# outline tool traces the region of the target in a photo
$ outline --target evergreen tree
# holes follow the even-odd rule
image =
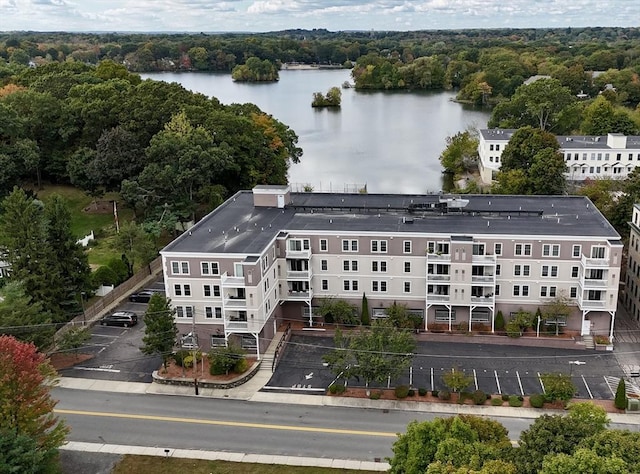
[[[147,310],[145,314],[145,334],[143,338],[143,346],[141,350],[144,354],[149,355],[158,354],[162,357],[165,370],[166,370],[168,361],[171,356],[178,332],[174,319],[175,309],[171,308],[170,301],[164,295],[158,294],[154,294],[150,299]]]
[[[363,293],[361,312],[361,324],[364,326],[369,326],[371,322],[367,299],[365,294]]]
[[[619,409],[625,409],[627,405],[626,390],[626,386],[625,379],[621,378],[617,387],[614,402],[615,407]]]

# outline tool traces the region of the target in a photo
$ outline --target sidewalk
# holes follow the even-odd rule
[[[136,455],[208,460],[214,461],[218,460],[235,462],[300,466],[324,467],[338,469],[366,470],[386,472],[390,466],[385,462],[378,462],[338,459],[252,454],[233,452],[210,451],[183,449],[168,449],[155,447],[133,446],[95,443],[76,442],[70,441],[60,448],[66,450],[93,453],[127,454]]]

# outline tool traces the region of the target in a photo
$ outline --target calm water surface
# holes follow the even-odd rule
[[[294,187],[309,184],[317,191],[344,191],[346,186],[367,185],[368,192],[409,193],[421,193],[442,190],[442,175],[438,157],[446,145],[445,138],[471,126],[486,127],[490,112],[464,106],[451,101],[455,94],[451,92],[422,93],[418,92],[357,92],[353,89],[342,89],[342,107],[336,110],[311,108],[313,92],[326,93],[330,87],[337,86],[350,79],[350,70],[327,70],[293,71],[280,71],[280,79],[277,83],[259,84],[234,83],[229,74],[189,73],[143,74],[141,77],[179,83],[189,90],[218,98],[223,103],[253,103],[294,130],[299,138],[299,145],[304,151],[300,164],[291,166],[288,178]]]

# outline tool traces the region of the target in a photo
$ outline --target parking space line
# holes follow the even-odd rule
[[[609,382],[609,381],[606,376],[603,376],[606,383],[613,397],[615,398],[615,393]]]
[[[589,395],[592,400],[594,398],[590,389],[585,379],[584,375],[581,375],[582,380]]]
[[[522,396],[524,396],[524,392],[522,384],[519,373],[516,369],[516,375],[518,382],[518,383],[520,390]]]
[[[434,383],[434,371],[433,367],[431,367],[430,372],[431,385],[431,389],[432,391],[435,390]]]
[[[117,335],[112,335],[102,334],[92,333],[92,337],[98,337],[111,338],[115,339],[121,336]]]
[[[494,370],[494,373],[497,386],[498,392],[498,394],[502,394],[501,388],[497,372],[498,371]]]
[[[477,392],[478,388],[478,383],[477,378],[476,371],[477,370],[473,369],[473,374],[475,386],[475,389]]]
[[[541,376],[539,372],[537,372],[538,378],[540,382],[542,389],[543,393],[546,394],[546,390],[544,386],[544,384],[541,378]]]

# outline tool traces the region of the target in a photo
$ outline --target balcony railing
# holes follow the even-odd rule
[[[452,255],[448,254],[427,253],[427,261],[432,262],[430,261],[439,262],[451,262],[451,256]]]
[[[244,277],[229,276],[226,272],[221,277],[221,283],[223,287],[242,287],[246,286]]]
[[[225,298],[224,304],[226,308],[232,308],[236,309],[241,308],[246,308],[247,304],[247,300],[243,298],[238,298],[229,297]]]
[[[489,283],[493,284],[496,278],[492,275],[472,275],[472,280],[471,278],[472,283]]]
[[[450,281],[451,277],[449,274],[427,274],[427,280],[432,281]]]
[[[490,296],[472,296],[471,299],[471,303],[484,304],[489,305],[493,305],[494,303],[494,299],[493,295],[488,295]]]
[[[588,258],[582,254],[581,260],[583,267],[587,268],[588,267],[598,267],[596,268],[608,267],[610,266],[608,258]]]
[[[256,333],[261,331],[264,325],[265,321],[258,319],[256,320],[242,321],[226,319],[225,322],[225,329],[233,331],[244,332]]]
[[[286,251],[286,258],[298,259],[302,258],[303,259],[309,259],[311,256],[311,249],[295,250],[287,248]]]
[[[494,265],[496,262],[496,256],[494,255],[472,255],[472,263],[479,264],[489,264]]]
[[[299,271],[287,270],[287,279],[292,279],[307,280],[311,278],[311,272],[310,270],[304,271]]]
[[[595,300],[579,299],[579,301],[578,301],[580,309],[607,309],[607,306],[606,301],[602,300]]]
[[[434,302],[449,302],[450,300],[450,295],[427,294],[427,301]]]
[[[581,279],[581,284],[583,288],[601,288],[609,286],[609,284],[608,280],[594,279],[590,279],[584,278],[586,279]]]
[[[303,300],[307,300],[311,298],[312,297],[312,293],[310,290],[306,291],[297,291],[289,290],[287,299],[290,300],[296,301]]]

